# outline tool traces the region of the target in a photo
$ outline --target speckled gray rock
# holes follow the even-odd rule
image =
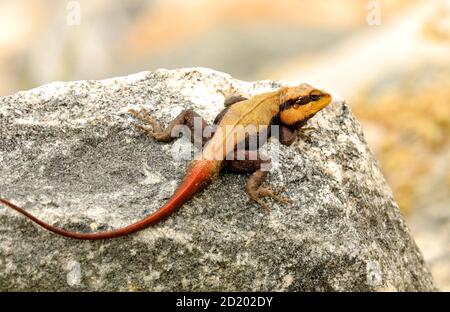
[[[281,152],[267,182],[274,188],[284,186],[295,204],[287,206],[271,202],[272,211],[269,215],[248,199],[245,192],[246,176],[226,173],[166,221],[126,238],[95,242],[70,240],[47,232],[11,210],[0,206],[0,290],[276,290],[280,291],[377,290],[435,290],[434,282],[414,241],[411,237],[375,160],[365,141],[360,127],[346,103],[336,96],[334,102],[309,122],[315,130],[289,147],[278,146]],[[158,208],[170,195],[182,177],[187,163],[180,155],[189,155],[190,144],[183,138],[171,144],[157,143],[132,127],[133,120],[127,113],[127,109],[144,107],[166,123],[186,107],[192,107],[210,121],[222,108],[223,97],[218,90],[249,95],[279,87],[283,82],[264,81],[253,83],[238,81],[223,73],[198,68],[149,72],[101,81],[57,82],[0,99],[0,196],[24,206],[31,212],[50,223],[70,229],[86,231],[116,228],[137,220]],[[274,140],[269,145],[277,146]]]

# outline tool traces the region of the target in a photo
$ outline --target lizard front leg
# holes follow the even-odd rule
[[[287,127],[283,125],[280,125],[279,134],[279,142],[284,145],[289,146],[296,140],[297,136],[296,132]]]
[[[266,203],[261,199],[265,197],[270,197],[277,201],[287,204],[292,203],[292,200],[278,195],[280,192],[267,187],[263,187],[262,184],[265,180],[267,176],[271,161],[270,159],[262,159],[257,151],[245,151],[245,159],[241,160],[226,160],[226,167],[228,171],[239,173],[252,173],[248,179],[246,189],[249,197],[266,210],[270,212],[270,209]],[[262,168],[263,164],[267,167]]]
[[[233,95],[225,97],[224,104],[225,107],[228,107],[234,104],[248,99],[248,98],[245,97],[240,95]]]
[[[224,115],[228,112],[229,109],[232,105],[242,101],[247,100],[248,99],[244,97],[239,95],[235,95],[227,96],[222,91],[218,91],[221,93],[225,96],[224,105],[225,108],[217,115],[213,123],[214,125],[218,125],[222,119]]]
[[[292,130],[292,129],[283,125],[280,125],[279,136],[279,142],[284,145],[289,146],[299,137],[304,140],[308,138],[307,131],[311,131],[316,129],[309,127],[302,127],[296,130]]]
[[[248,100],[249,99],[245,97],[236,93],[230,94],[222,90],[216,90],[224,96],[224,107],[228,107],[236,103],[246,100]]]
[[[133,125],[137,128],[143,131],[151,137],[161,142],[171,142],[177,137],[173,135],[174,131],[178,133],[175,127],[183,126],[187,126],[190,131],[192,144],[193,143],[201,142],[202,146],[209,140],[213,133],[212,129],[202,117],[191,109],[183,110],[166,128],[157,120],[149,115],[147,111],[143,110],[138,112],[132,109],[129,111],[133,116],[146,124],[150,125],[153,129],[150,129],[141,125]],[[196,117],[200,121],[196,123],[201,125],[201,129],[196,129],[195,126],[196,125],[195,121]]]

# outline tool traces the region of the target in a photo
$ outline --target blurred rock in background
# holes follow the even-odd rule
[[[188,0],[72,1],[39,0],[28,2],[7,0],[0,4],[0,96],[31,88],[56,80],[98,79],[152,69],[203,66],[223,71],[244,80],[283,79],[314,82],[334,90],[349,100],[362,123],[369,143],[377,156],[412,231],[428,262],[440,289],[450,290],[450,150],[449,137],[450,111],[450,0],[404,0],[398,1],[326,0],[280,0],[276,2],[268,0]],[[378,13],[380,25],[370,27],[369,15]]]

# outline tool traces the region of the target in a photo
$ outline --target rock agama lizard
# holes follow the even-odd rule
[[[44,222],[23,209],[5,199],[0,198],[1,203],[17,211],[51,232],[75,239],[90,240],[107,239],[131,234],[143,229],[167,217],[189,200],[199,191],[211,183],[218,175],[220,171],[225,169],[240,173],[251,173],[246,186],[248,195],[257,203],[268,210],[267,205],[260,199],[266,196],[285,203],[290,200],[279,196],[277,192],[261,185],[267,176],[267,170],[262,170],[262,164],[270,164],[270,159],[264,159],[258,153],[257,148],[266,142],[258,142],[256,148],[249,148],[248,142],[258,137],[261,131],[266,131],[266,138],[271,135],[272,126],[277,125],[280,143],[287,145],[292,144],[296,138],[296,131],[302,129],[308,119],[312,117],[331,102],[331,95],[323,91],[306,84],[292,87],[282,87],[275,91],[255,95],[249,99],[236,95],[229,97],[225,100],[225,108],[219,113],[211,126],[196,113],[192,110],[186,110],[181,113],[165,128],[159,122],[144,111],[129,110],[132,115],[152,127],[150,128],[139,125],[135,126],[160,142],[170,142],[176,138],[171,134],[175,127],[184,125],[191,130],[191,138],[193,142],[200,142],[202,148],[201,153],[189,166],[183,180],[175,192],[167,202],[156,211],[137,222],[122,228],[102,232],[90,233],[73,232],[53,226]],[[200,131],[194,127],[196,117],[200,122]],[[240,152],[241,157],[234,157]],[[241,135],[242,128],[246,132]]]

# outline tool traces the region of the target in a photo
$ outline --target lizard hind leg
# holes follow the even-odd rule
[[[283,190],[275,191],[268,187],[261,186],[267,176],[267,171],[263,171],[259,169],[253,173],[249,178],[247,184],[247,191],[249,196],[257,203],[262,207],[270,212],[270,209],[267,204],[262,201],[262,198],[266,197],[270,197],[276,201],[286,204],[292,204],[292,199],[278,195]]]
[[[137,111],[130,108],[129,113],[137,119],[152,127],[150,129],[142,125],[136,124],[134,126],[159,142],[171,142],[178,137],[174,133],[178,134],[179,132],[177,127],[182,126],[186,126],[190,130],[192,143],[201,143],[201,147],[209,140],[213,132],[207,122],[197,113],[190,109],[184,110],[166,127],[165,127],[156,119],[149,115],[146,110]],[[196,129],[196,124],[200,125],[199,129]],[[195,122],[197,117],[199,122]],[[209,131],[205,131],[207,127]]]
[[[232,172],[243,173],[253,172],[248,179],[246,187],[247,192],[250,198],[267,211],[271,212],[269,206],[261,199],[265,197],[270,197],[279,202],[287,204],[291,204],[293,200],[279,195],[281,191],[275,191],[268,187],[263,187],[262,185],[266,178],[268,173],[267,168],[262,167],[262,165],[270,166],[271,159],[261,159],[257,151],[245,151],[245,160],[227,160],[227,169]]]

